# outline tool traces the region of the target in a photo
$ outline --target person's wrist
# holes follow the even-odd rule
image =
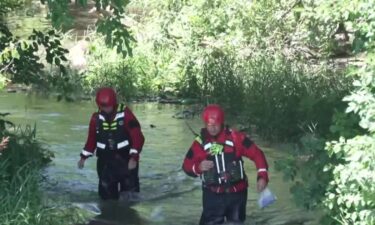
[[[89,157],[81,155],[80,160],[80,161],[84,161]]]
[[[133,148],[131,148],[129,152],[130,155],[135,155],[139,154],[139,151],[137,149]]]

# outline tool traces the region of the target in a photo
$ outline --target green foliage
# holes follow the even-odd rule
[[[5,77],[0,74],[0,90],[1,90],[5,87],[7,80]]]
[[[21,39],[12,34],[3,18],[6,12],[2,12],[0,15],[0,73],[15,83],[32,84],[42,85],[48,83],[54,83],[58,79],[64,79],[65,72],[65,67],[63,63],[68,60],[64,56],[68,51],[62,47],[60,41],[60,35],[54,30],[50,30],[44,33],[34,30],[32,34],[27,39]],[[60,69],[58,76],[51,76],[51,74],[44,72],[45,64],[49,64]],[[19,1],[17,5],[13,4],[9,4],[8,7],[13,8],[24,2]],[[45,59],[41,58],[42,53],[45,53]]]
[[[190,62],[187,62],[183,73],[183,77],[179,83],[176,87],[179,91],[179,96],[182,97],[188,97],[198,99],[200,99],[205,96],[202,96],[200,83],[195,73],[197,72],[194,66],[194,62],[192,61],[188,61]]]
[[[65,73],[65,67],[62,63],[67,60],[64,55],[68,51],[60,46],[61,44],[59,40],[60,37],[53,29],[46,34],[34,30],[32,35],[26,40],[20,40],[16,37],[14,38],[4,25],[4,37],[7,41],[1,43],[0,52],[2,72],[8,75],[13,82],[26,84],[35,83],[53,83],[54,77],[49,76],[49,74],[43,73],[44,64],[35,53],[41,48],[45,50],[46,54],[46,62],[52,65],[55,65],[59,67],[63,76]]]
[[[68,51],[62,47],[60,42],[61,36],[53,29],[45,32],[35,31],[26,39],[22,39],[13,36],[4,19],[7,13],[18,7],[22,7],[26,2],[23,0],[8,0],[0,2],[0,73],[10,79],[13,83],[34,84],[40,86],[57,88],[65,91],[69,90],[68,86],[73,83],[71,80],[72,76],[67,76],[65,55]],[[135,40],[123,23],[125,6],[129,3],[128,1],[108,0],[96,0],[97,10],[101,12],[103,16],[98,22],[97,27],[97,31],[106,35],[105,43],[112,47],[116,48],[118,53],[121,53],[124,57],[132,54],[131,42]],[[69,12],[70,8],[70,1],[60,0],[41,0],[42,4],[46,4],[49,8],[48,13],[48,17],[51,21],[54,28],[64,30],[71,28],[73,23],[73,19]],[[83,6],[87,6],[87,0],[81,0],[74,2]],[[45,69],[45,64],[50,64],[54,71],[51,73]]]
[[[321,224],[375,224],[374,203],[375,190],[373,186],[374,180],[374,110],[374,75],[375,67],[372,53],[374,45],[374,26],[373,1],[343,1],[339,3],[333,1],[301,1],[298,7],[293,9],[294,13],[300,25],[306,32],[301,37],[314,52],[321,56],[346,56],[366,51],[365,57],[369,60],[368,65],[356,70],[356,80],[353,85],[355,90],[349,94],[344,92],[336,96],[348,95],[344,100],[349,103],[346,112],[340,104],[334,111],[329,133],[325,132],[318,132],[324,134],[324,139],[318,137],[319,142],[312,142],[312,148],[305,145],[306,138],[311,138],[310,134],[299,140],[301,144],[289,159],[277,163],[277,168],[283,171],[287,180],[294,180],[295,184],[291,190],[299,204],[307,208],[319,208],[324,209],[326,215]],[[337,39],[337,35],[344,35],[344,40]],[[328,141],[325,146],[321,144],[328,140],[337,139],[337,141]],[[334,96],[328,92],[322,95],[330,97]],[[337,105],[337,99],[331,103]],[[347,74],[354,74],[348,70]]]
[[[132,56],[131,42],[135,40],[131,35],[124,23],[123,23],[125,8],[129,3],[129,0],[122,1],[124,0],[95,0],[97,10],[104,9],[108,7],[114,12],[109,14],[104,14],[104,18],[100,19],[97,23],[97,32],[105,36],[105,43],[107,46],[116,48],[117,52],[122,54],[125,58],[127,55]]]
[[[104,34],[106,38],[105,39],[105,44],[112,47],[116,47],[117,53],[121,53],[125,58],[126,56],[127,55],[132,56],[132,54],[131,41],[135,41],[135,39],[131,36],[129,32],[124,26],[121,22],[121,18],[117,16],[118,17],[109,17],[104,20],[100,20],[98,23],[97,28],[98,33]]]
[[[137,80],[137,75],[131,59],[124,58],[115,50],[108,48],[103,48],[104,44],[104,37],[97,37],[91,40],[91,43],[89,47],[88,62],[88,66],[90,69],[90,71],[86,72],[84,82],[88,92],[94,92],[98,87],[109,86],[114,87],[117,91],[119,95],[124,97],[127,99],[135,95],[135,84]]]
[[[243,109],[245,97],[244,95],[245,85],[243,82],[243,79],[236,69],[235,60],[229,56],[224,55],[220,55],[215,57],[210,56],[206,56],[203,61],[202,78],[201,88],[202,90],[202,97],[207,96],[211,102],[219,103],[224,105],[236,111],[240,111]],[[232,100],[236,99],[236,101]]]
[[[22,6],[27,0],[4,0],[0,1],[0,20],[3,19],[2,16],[7,13],[10,12],[15,9]]]
[[[328,163],[334,164],[333,163],[338,161],[338,159],[333,158],[328,155],[324,148],[325,144],[325,139],[318,137],[312,133],[306,133],[301,139],[298,145],[290,152],[291,158],[284,160],[275,162],[276,168],[278,170],[282,170],[284,174],[284,179],[293,181],[293,185],[290,190],[293,193],[296,204],[307,209],[316,209],[321,207],[321,203],[324,199],[325,195],[325,191],[329,183],[332,179],[332,169],[328,170],[323,170]]]
[[[85,217],[79,209],[66,205],[62,205],[62,202],[47,205],[42,200],[43,193],[39,190],[40,176],[39,172],[29,164],[19,165],[17,169],[10,179],[4,179],[3,175],[0,178],[0,187],[2,191],[0,193],[0,218],[3,225],[27,225],[31,224],[46,225],[54,224],[59,225],[73,225],[84,221]],[[10,164],[6,161],[0,160],[0,169],[4,170]],[[15,149],[7,149],[9,150],[16,151]]]
[[[39,142],[35,139],[36,127],[32,128],[29,126],[25,127],[27,128],[15,127],[15,134],[9,134],[10,138],[10,141],[7,149],[2,156],[2,160],[8,161],[9,164],[6,169],[2,174],[4,177],[7,173],[10,177],[16,173],[20,165],[24,165],[29,164],[30,167],[40,168],[48,164],[52,160],[53,156],[52,152],[49,151],[41,146]],[[13,150],[11,149],[19,149],[17,150]]]
[[[149,2],[135,1],[129,6],[135,8],[139,5],[146,5],[154,10],[145,11],[145,16],[133,30],[139,39],[134,51],[136,56],[140,56],[148,61],[145,72],[153,84],[161,91],[172,90],[181,98],[196,98],[205,103],[210,102],[220,103],[237,116],[241,116],[246,125],[255,124],[263,138],[284,140],[301,137],[301,129],[310,124],[316,124],[318,134],[327,135],[335,108],[344,106],[339,100],[349,91],[351,77],[346,77],[329,63],[318,63],[309,60],[311,50],[305,46],[304,39],[299,36],[307,29],[304,23],[297,27],[298,22],[293,15],[294,10],[302,6],[294,1],[281,2],[272,0],[262,1],[222,1],[153,1]]]
[[[373,184],[375,183],[375,166],[374,164],[375,156],[375,78],[374,73],[375,69],[375,65],[374,61],[370,61],[368,66],[362,68],[359,72],[360,78],[354,82],[355,90],[352,94],[343,99],[350,103],[346,111],[348,113],[352,112],[359,116],[359,125],[366,131],[365,134],[359,135],[349,139],[340,138],[339,140],[328,142],[326,148],[331,156],[339,156],[343,162],[337,165],[327,164],[326,170],[332,170],[334,178],[330,183],[326,193],[326,197],[324,204],[330,212],[329,213],[333,218],[341,224],[375,224],[375,188]]]
[[[291,62],[281,56],[270,56],[248,60],[245,70],[247,76],[246,103],[248,107],[245,111],[249,113],[249,123],[256,124],[261,135],[270,139],[280,139],[289,140],[300,137],[308,126],[314,124],[316,133],[325,135],[328,131],[332,116],[335,108],[343,105],[340,100],[348,90],[349,86],[349,79],[345,78],[341,74],[329,69],[323,70],[313,70],[302,65]]]
[[[103,17],[99,18],[96,25],[96,31],[100,34],[105,35],[105,43],[108,47],[117,49],[117,53],[122,54],[124,58],[127,56],[132,56],[132,50],[131,43],[135,41],[135,40],[124,23],[125,15],[125,7],[129,4],[130,0],[95,0],[96,10],[102,12]],[[83,5],[87,4],[86,0],[79,2]]]
[[[44,196],[39,187],[42,178],[41,173],[41,169],[49,163],[53,159],[53,154],[38,142],[35,137],[37,128],[28,126],[24,128],[14,126],[14,124],[4,118],[9,114],[5,113],[0,115],[0,139],[5,136],[10,136],[10,141],[8,146],[0,157],[0,190],[0,219],[2,224],[11,225],[21,225],[34,224],[47,225],[54,224],[59,225],[74,224],[84,221],[84,215],[77,209],[70,206],[57,206],[58,203],[50,204],[46,204],[43,200]]]
[[[69,5],[70,1],[60,0],[41,0],[42,5],[47,3],[49,10],[47,17],[47,18],[51,20],[53,27],[57,28],[58,29],[60,28],[64,30],[67,29],[72,26],[73,22],[73,19],[69,12]]]
[[[332,124],[330,127],[330,133],[331,131],[333,137],[339,137],[341,136],[347,138],[355,137],[355,136],[366,133],[365,132],[365,130],[360,127],[359,124],[359,120],[360,120],[359,116],[353,113],[347,113],[339,111],[335,111],[334,116],[333,114]]]
[[[334,52],[340,46],[337,40],[332,39],[332,37],[340,33],[344,34],[346,39],[350,39],[350,50],[356,53],[372,48],[375,35],[375,15],[372,9],[375,5],[374,1],[366,0],[348,0],[340,1],[340,4],[333,0],[327,1],[319,0],[312,3],[307,3],[303,4],[303,12],[300,19],[307,21],[306,25],[309,32],[306,36],[308,39],[311,45],[326,51],[329,53]],[[352,38],[348,37],[350,33],[354,34]],[[336,49],[329,48],[330,46],[336,48]],[[317,36],[321,39],[316,38]]]
[[[2,164],[3,168],[1,175],[2,179],[6,181],[10,181],[17,172],[20,166],[24,166],[30,169],[37,170],[47,165],[53,159],[53,154],[42,146],[36,139],[36,127],[27,126],[23,128],[19,126],[16,126],[11,122],[4,118],[10,113],[0,114],[0,138],[5,136],[9,136],[10,140],[7,148],[1,156],[0,160]],[[11,129],[14,132],[10,132]]]
[[[195,98],[206,103],[222,103],[233,115],[243,118],[244,125],[256,125],[260,134],[268,139],[281,140],[300,140],[288,160],[277,162],[277,167],[284,171],[285,179],[294,181],[292,189],[298,204],[310,209],[326,207],[328,218],[323,224],[354,224],[360,221],[365,224],[373,224],[374,190],[373,169],[374,93],[373,77],[374,69],[370,66],[359,72],[360,77],[353,87],[349,86],[354,76],[345,76],[346,71],[339,67],[332,58],[354,56],[360,61],[362,57],[372,58],[370,54],[358,55],[374,48],[375,26],[374,1],[366,0],[325,0],[307,1],[289,0],[285,1],[273,0],[256,1],[240,0],[168,0],[164,1],[148,0],[125,1],[115,0],[95,0],[97,11],[103,14],[97,25],[97,38],[91,38],[87,71],[81,80],[78,74],[64,75],[55,71],[48,76],[39,77],[43,64],[36,53],[33,42],[46,47],[50,53],[46,61],[61,67],[63,53],[53,35],[36,35],[28,41],[16,39],[2,22],[0,26],[1,72],[8,71],[6,75],[19,82],[44,82],[58,86],[64,90],[71,90],[71,85],[84,86],[84,90],[91,92],[101,86],[113,86],[126,98],[169,92],[183,98]],[[71,25],[68,1],[46,0],[49,7],[52,23],[56,28],[68,29]],[[23,2],[6,0],[0,3],[2,15]],[[344,113],[345,103],[340,100],[346,95],[349,102],[348,112]],[[324,143],[340,136],[347,138],[327,144],[326,149]],[[86,0],[78,0],[75,4],[86,5]],[[131,28],[124,25],[129,19],[133,22]],[[349,176],[352,171],[358,171],[359,176]],[[349,95],[354,87],[355,91]]]

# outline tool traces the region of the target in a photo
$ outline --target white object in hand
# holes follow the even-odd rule
[[[276,201],[276,196],[272,193],[268,187],[266,187],[260,194],[258,201],[258,205],[260,208],[264,208],[268,206],[274,202]]]

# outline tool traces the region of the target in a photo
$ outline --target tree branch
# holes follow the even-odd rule
[[[0,69],[0,74],[7,70],[13,63],[14,59],[13,59],[8,63],[9,64]]]
[[[283,20],[296,6],[301,3],[301,0],[297,0],[285,13],[281,16],[281,20]]]

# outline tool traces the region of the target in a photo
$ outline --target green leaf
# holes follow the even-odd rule
[[[355,53],[359,53],[360,52],[364,49],[365,43],[362,39],[363,38],[357,37],[355,37],[352,44],[352,49]]]
[[[61,62],[59,58],[55,58],[55,60],[54,60],[56,65],[59,66],[60,66]]]

